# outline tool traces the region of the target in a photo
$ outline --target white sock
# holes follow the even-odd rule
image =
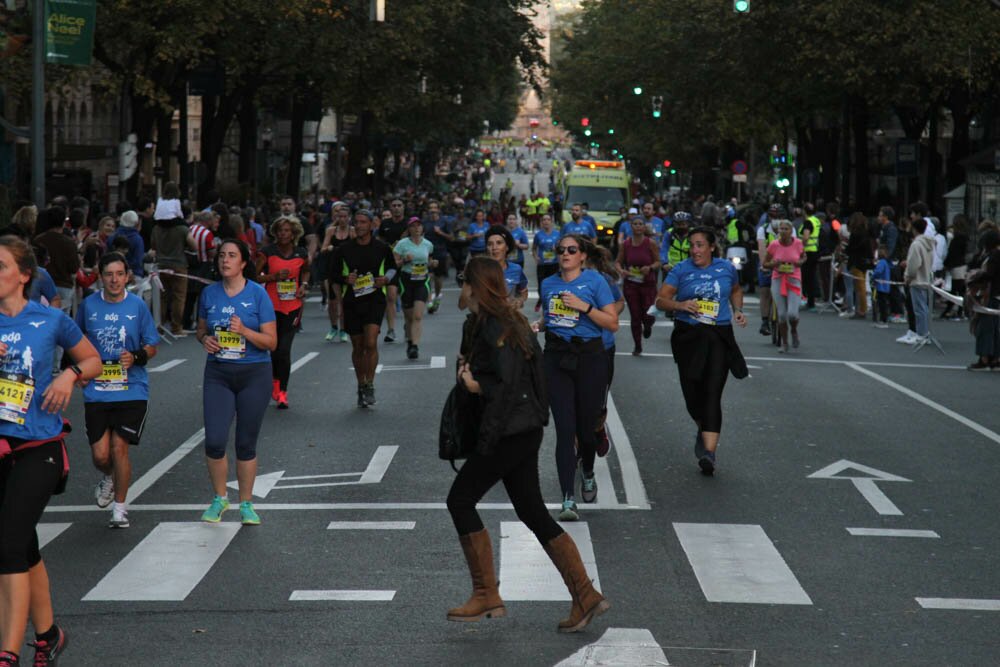
[[[113,511],[124,512],[126,508],[125,502],[120,503],[115,500],[112,504]]]

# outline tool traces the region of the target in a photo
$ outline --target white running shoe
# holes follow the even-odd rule
[[[839,318],[846,318],[851,317],[855,314],[855,310],[845,310],[838,314]]]
[[[98,507],[105,508],[110,505],[114,498],[114,487],[113,478],[109,475],[104,475],[95,488],[95,496]]]
[[[123,508],[119,510],[118,508],[112,507],[112,515],[109,524],[109,528],[121,529],[130,527],[127,510]]]
[[[896,343],[908,344],[912,344],[917,336],[917,335],[914,331],[908,330],[904,335],[896,339]]]

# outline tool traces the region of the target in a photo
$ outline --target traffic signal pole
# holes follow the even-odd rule
[[[44,64],[46,44],[45,17],[45,0],[33,0],[32,65],[32,102],[30,134],[31,180],[32,200],[40,211],[46,204],[45,189],[45,99]]]

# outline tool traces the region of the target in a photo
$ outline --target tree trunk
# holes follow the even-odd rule
[[[305,104],[296,98],[292,105],[291,131],[287,178],[286,179],[286,193],[297,200],[300,192],[300,177],[302,161],[304,125],[305,119]]]
[[[935,104],[930,118],[927,163],[926,185],[923,199],[929,204],[938,204],[937,199],[939,195],[939,186],[941,166],[941,156],[938,146],[939,122],[939,107]],[[940,213],[940,207],[936,208]]]
[[[947,159],[946,174],[947,178],[946,186],[949,191],[965,182],[966,175],[965,168],[959,163],[971,154],[970,126],[971,118],[968,89],[963,86],[957,86],[950,94],[947,101],[947,105],[952,114],[953,130],[951,146]]]
[[[240,132],[239,141],[239,158],[238,179],[240,183],[250,185],[251,190],[255,189],[257,178],[257,136],[258,124],[256,107],[245,99],[238,113],[238,120]]]
[[[157,121],[157,125],[156,150],[155,155],[159,162],[164,174],[163,178],[164,182],[171,180],[171,162],[175,156],[175,146],[173,145],[171,128],[173,113],[173,109],[167,110],[161,109],[158,114]]]
[[[236,91],[232,94],[220,96],[204,96],[202,106],[201,160],[205,165],[205,182],[198,188],[200,192],[216,188],[218,163],[225,143],[225,138],[229,127],[244,96],[244,91]]]
[[[871,188],[869,165],[869,149],[868,128],[869,112],[867,102],[864,97],[855,97],[852,101],[852,123],[854,143],[855,183],[855,195],[859,211],[870,211]]]

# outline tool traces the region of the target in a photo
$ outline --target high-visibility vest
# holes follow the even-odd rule
[[[739,242],[739,238],[738,219],[734,217],[729,223],[727,229],[727,239],[730,244],[734,244]]]
[[[668,250],[668,261],[671,266],[675,266],[686,259],[690,256],[690,240],[686,235],[682,240],[671,234],[671,238]]]
[[[801,237],[805,228],[805,223],[807,222],[811,225],[810,236],[804,247],[805,252],[818,252],[819,235],[821,227],[821,222],[816,216],[809,216],[798,230],[799,237]]]

